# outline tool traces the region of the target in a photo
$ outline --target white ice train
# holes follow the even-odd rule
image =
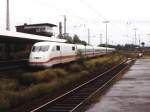
[[[34,44],[31,51],[29,59],[29,62],[30,66],[48,67],[52,66],[56,64],[69,62],[74,61],[80,58],[79,54],[88,57],[93,57],[102,55],[106,54],[106,48],[104,47],[95,47],[87,45],[86,46],[82,45],[74,44],[63,43],[51,42],[39,42],[35,44]],[[113,48],[107,48],[107,53],[111,53],[112,52],[116,50]]]

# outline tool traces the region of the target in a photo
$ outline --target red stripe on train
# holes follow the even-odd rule
[[[71,55],[67,56],[61,56],[50,58],[48,61],[44,62],[29,62],[32,64],[43,64],[48,63],[55,60],[62,60],[72,58],[80,58],[76,55]],[[91,56],[92,55],[93,57],[93,53],[88,53],[85,55]],[[97,54],[97,53],[96,52],[96,54]]]
[[[48,63],[55,60],[60,60],[64,59],[62,60],[72,58],[77,58],[77,56],[75,55],[71,55],[69,56],[61,56],[50,58],[48,61],[44,62],[29,62],[32,64],[41,64]]]

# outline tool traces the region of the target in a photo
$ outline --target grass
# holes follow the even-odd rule
[[[143,55],[144,58],[150,58],[150,52],[144,52]]]
[[[112,54],[114,55],[105,56],[91,59],[85,60],[84,58],[84,61],[80,60],[81,61],[70,64],[70,66],[64,68],[54,67],[56,68],[51,68],[41,71],[33,73],[26,73],[22,75],[18,78],[17,76],[16,79],[0,79],[0,111],[4,111],[8,109],[24,103],[36,98],[42,96],[53,93],[54,92],[64,86],[70,84],[75,81],[87,75],[93,71],[103,71],[111,67],[125,59],[122,55],[118,54]]]

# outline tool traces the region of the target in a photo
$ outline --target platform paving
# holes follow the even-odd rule
[[[129,70],[129,71],[125,73],[122,79],[114,84],[104,96],[99,98],[98,102],[90,106],[89,109],[86,110],[86,112],[150,112],[150,59],[137,59],[135,63]]]

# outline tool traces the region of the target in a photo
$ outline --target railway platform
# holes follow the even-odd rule
[[[150,59],[138,59],[134,64],[129,70],[129,71],[124,74],[122,79],[121,80],[116,82],[107,92],[106,94],[101,97],[98,98],[96,102],[97,103],[92,104],[86,111],[87,112],[149,112],[150,110]]]

